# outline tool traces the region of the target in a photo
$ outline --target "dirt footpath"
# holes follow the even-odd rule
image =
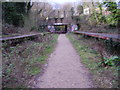
[[[36,87],[39,88],[92,88],[93,86],[91,78],[91,76],[88,71],[80,61],[80,57],[79,56],[76,52],[72,45],[68,39],[64,34],[60,34],[62,35],[59,35],[58,39],[58,43],[55,50],[51,55],[49,59],[48,66],[45,71],[43,75],[39,77],[37,81],[38,81]]]

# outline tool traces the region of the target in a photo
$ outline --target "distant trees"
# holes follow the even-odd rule
[[[31,5],[31,2],[28,2],[27,5],[27,15],[34,4]]]
[[[23,27],[28,30],[29,30],[33,27],[39,28],[40,25],[45,24],[46,24],[47,21],[45,20],[48,19],[54,15],[53,8],[49,3],[45,2],[34,2],[28,1],[30,2],[3,2],[2,5],[2,14],[3,24],[7,23],[8,24],[14,25],[16,27]]]
[[[75,14],[74,8],[73,6],[71,9],[71,16],[73,20],[74,12]]]
[[[82,5],[78,5],[77,7],[77,11],[79,14],[79,15],[83,13],[83,6]]]
[[[26,16],[25,25],[25,29],[33,30],[33,28],[38,31],[44,31],[44,29],[45,29],[47,24],[49,24],[53,23],[53,19],[54,21],[53,17],[55,16],[55,10],[54,10],[52,5],[47,2],[34,2],[28,14],[28,16]]]
[[[68,23],[72,23],[72,19],[74,12],[74,6],[73,8],[72,3],[66,3],[64,4],[63,4],[60,10],[61,14],[64,18],[63,22],[64,21]]]
[[[120,18],[119,20],[120,16],[120,12],[119,14],[120,10],[120,9],[116,8],[118,7],[118,4],[115,2],[107,2],[109,1],[105,2],[107,1],[99,2],[94,2],[94,0],[91,1],[93,2],[84,2],[83,5],[84,8],[88,7],[90,9],[89,20],[91,23],[93,22],[97,24],[107,24],[111,26],[115,26],[115,28],[119,24]]]
[[[67,3],[62,6],[62,10],[60,11],[66,11],[66,17],[69,17],[69,19],[74,12],[74,9],[71,3]]]
[[[120,16],[120,12],[119,14],[120,10],[117,8],[118,6],[116,2],[104,2],[103,4],[108,8],[106,9],[112,13],[108,16],[108,21],[107,19],[108,23],[110,23],[112,25],[117,26],[118,22],[119,24]]]
[[[75,20],[72,20],[75,15],[76,14],[78,16],[76,20],[81,19],[79,19],[81,14],[83,13],[84,9],[88,7],[90,11],[90,15],[89,13],[90,18],[89,19],[97,23],[97,24],[106,23],[117,26],[116,25],[119,23],[120,20],[117,18],[120,18],[119,11],[120,13],[120,10],[117,9],[118,6],[117,5],[115,2],[107,2],[101,3],[97,2],[97,3],[92,0],[92,2],[84,2],[82,5],[81,3],[76,6],[78,7],[72,7],[74,6],[70,3],[67,3],[61,6],[61,8],[57,10],[58,9],[54,10],[52,6],[48,3],[40,2],[42,3],[32,3],[31,5],[31,2],[3,2],[2,5],[3,9],[2,10],[2,14],[4,23],[12,24],[13,25],[17,27],[18,26],[24,26],[27,20],[24,20],[29,18],[33,23],[29,23],[31,24],[36,23],[35,27],[38,24],[44,23],[48,22],[46,20],[48,19],[49,22],[49,19],[53,18],[57,15],[58,16],[58,11],[60,15],[59,16],[61,17],[65,16],[66,18],[66,22],[72,22]],[[107,11],[110,11],[111,13],[111,14],[106,16],[104,15],[103,14],[103,6],[105,6],[107,7]],[[99,9],[99,11],[96,11],[96,9]],[[31,11],[32,9],[32,13]],[[30,24],[29,26],[31,26]],[[72,19],[71,18],[72,16]]]

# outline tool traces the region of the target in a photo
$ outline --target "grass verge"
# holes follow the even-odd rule
[[[100,54],[95,50],[90,48],[92,47],[88,44],[91,42],[94,42],[94,40],[87,40],[81,36],[79,35],[77,36],[73,34],[68,34],[67,36],[73,44],[74,47],[80,56],[83,64],[85,64],[86,67],[90,70],[93,75],[93,80],[95,81],[96,87],[101,88],[118,88],[118,70],[116,66],[109,67],[109,66],[107,67],[103,67],[99,65],[101,64],[99,64],[101,61]]]
[[[33,58],[31,58],[30,63],[28,59],[28,61],[29,65],[34,66],[35,64],[35,67],[31,67],[27,68],[30,69],[28,71],[30,72],[27,72],[31,75],[36,75],[40,73],[41,69],[42,68],[38,65],[45,64],[47,59],[48,59],[50,53],[51,54],[53,52],[55,44],[56,44],[58,36],[56,33],[54,36],[53,34],[53,40],[50,41],[49,44],[45,42],[41,43],[38,43],[41,45],[42,43],[42,47],[44,47],[43,51],[41,53],[40,52],[38,56],[33,56]]]

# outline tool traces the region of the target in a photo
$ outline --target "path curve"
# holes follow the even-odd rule
[[[79,56],[76,52],[72,45],[68,39],[64,34],[60,34],[62,35],[59,35],[58,39],[58,43],[55,50],[51,55],[48,62],[48,66],[45,71],[43,75],[39,77],[37,81],[38,81],[36,87],[39,88],[92,88],[93,86],[90,73],[88,71],[80,61],[80,57]]]

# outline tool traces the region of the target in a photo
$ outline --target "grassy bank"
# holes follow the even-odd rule
[[[93,75],[93,80],[95,81],[96,87],[101,88],[114,88],[118,87],[118,68],[115,66],[108,66],[104,67],[100,65],[101,59],[100,53],[96,50],[94,49],[95,47],[95,43],[94,39],[86,39],[81,36],[82,35],[68,34],[67,36],[71,41],[72,42],[74,47],[80,56],[83,64],[85,64],[86,67],[90,70]]]
[[[33,65],[33,67],[29,67],[28,73],[31,75],[35,75],[40,73],[41,71],[41,69],[39,65],[45,64],[47,59],[48,59],[50,53],[51,54],[53,52],[55,44],[56,44],[58,35],[53,35],[51,42],[50,40],[48,44],[48,42],[36,43],[34,44],[37,45],[40,47],[43,47],[43,51],[40,53],[38,54],[40,55],[35,56],[37,55],[33,55],[33,58],[29,59],[28,61],[29,65]]]
[[[54,49],[54,47],[56,43],[58,35],[48,34],[45,35],[42,35],[37,38],[37,39],[30,41],[26,41],[20,44],[18,44],[15,46],[8,47],[8,48],[5,46],[3,46],[7,44],[3,44],[2,51],[2,57],[3,69],[3,73],[2,75],[3,79],[2,83],[4,88],[9,87],[11,88],[26,87],[28,81],[34,76],[40,73],[41,73],[43,63],[44,64],[45,64],[47,59],[49,55]]]

